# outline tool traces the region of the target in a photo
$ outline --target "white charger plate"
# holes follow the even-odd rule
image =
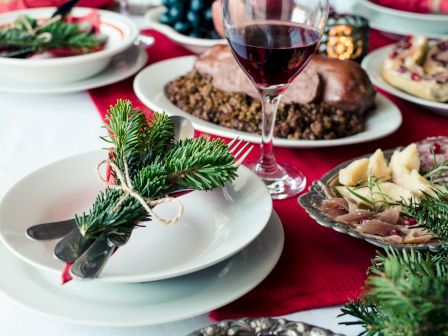
[[[184,206],[184,214],[178,223],[171,225],[162,224],[155,220],[145,223],[147,227],[136,229],[127,244],[117,250],[107,263],[97,281],[129,283],[160,280],[194,272],[220,262],[241,250],[256,238],[266,226],[272,211],[272,200],[264,183],[248,168],[240,166],[237,179],[223,188],[207,192],[193,192],[179,198]],[[26,236],[25,230],[31,225],[59,220],[68,219],[89,209],[100,190],[104,189],[104,185],[98,179],[95,172],[95,167],[107,154],[103,151],[95,151],[67,158],[48,165],[32,173],[13,186],[7,193],[0,204],[0,238],[19,258],[36,267],[60,275],[64,264],[53,256],[53,252],[56,241],[35,241]],[[164,218],[172,218],[177,211],[177,207],[172,203],[157,206],[154,210]]]
[[[429,109],[445,116],[448,116],[448,103],[443,103],[426,100],[409,94],[396,88],[385,81],[381,74],[384,61],[395,47],[393,46],[387,46],[376,50],[368,54],[362,61],[362,66],[367,72],[371,80],[376,86],[389,93],[405,100],[419,105]]]
[[[38,85],[34,84],[18,82],[0,76],[0,91],[16,93],[37,94],[58,94],[69,93],[87,90],[108,85],[125,79],[135,74],[146,64],[148,57],[145,50],[138,46],[134,46],[118,55],[114,56],[106,69],[92,77],[79,81],[62,84],[42,84]]]
[[[171,115],[179,115],[190,119],[196,128],[201,131],[225,137],[233,138],[237,136],[251,142],[261,143],[261,136],[256,134],[236,130],[217,125],[193,116],[190,114],[180,109],[169,101],[164,93],[164,89],[167,83],[185,74],[192,69],[197,57],[193,56],[185,56],[159,62],[149,66],[142,70],[134,79],[134,90],[140,101],[151,109],[157,111],[164,111]],[[355,135],[343,138],[330,140],[291,140],[280,138],[274,138],[274,144],[280,147],[303,148],[329,147],[355,144],[375,140],[386,136],[392,133],[398,129],[402,122],[402,117],[398,107],[385,97],[378,94],[376,100],[377,108],[372,111],[367,119],[365,131]]]
[[[53,274],[39,271],[11,255],[4,245],[0,243],[0,263],[6,272],[0,278],[0,291],[18,303],[37,312],[65,321],[95,326],[122,327],[140,326],[170,322],[195,316],[220,307],[244,295],[260,283],[272,271],[280,256],[283,248],[284,236],[282,224],[274,211],[266,227],[256,240],[242,251],[224,262],[196,273],[163,281],[137,284],[111,284],[92,282],[72,282],[62,286]]]
[[[378,5],[368,0],[359,0],[359,2],[354,5],[353,9],[354,13],[363,16],[369,20],[370,27],[390,34],[401,35],[416,34],[417,32],[432,38],[439,38],[444,36],[448,36],[448,15],[427,14],[406,12],[393,9]]]

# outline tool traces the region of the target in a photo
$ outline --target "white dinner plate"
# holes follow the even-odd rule
[[[384,80],[381,73],[382,71],[383,62],[391,52],[394,47],[393,45],[391,46],[387,46],[376,50],[368,54],[362,61],[362,66],[367,72],[370,78],[375,85],[385,91],[403,99],[427,108],[443,115],[448,116],[448,103],[441,103],[423,99],[409,94],[394,87]]]
[[[138,71],[146,64],[148,56],[145,50],[138,46],[134,46],[122,53],[113,57],[106,69],[94,76],[80,81],[62,84],[38,84],[40,85],[18,82],[0,76],[0,91],[7,92],[34,94],[55,94],[75,92],[91,89],[108,85],[120,81],[133,75]]]
[[[140,101],[151,109],[157,111],[164,111],[171,115],[181,115],[191,120],[195,127],[200,131],[225,137],[233,138],[237,136],[251,142],[261,143],[261,136],[256,134],[236,130],[217,125],[193,116],[190,114],[180,109],[169,101],[164,92],[164,89],[167,83],[185,74],[192,69],[196,58],[195,56],[185,56],[159,62],[149,66],[142,70],[134,79],[134,90]],[[365,131],[355,135],[343,138],[330,140],[290,140],[282,138],[274,138],[274,144],[280,147],[303,148],[308,148],[329,147],[347,145],[370,141],[384,137],[392,133],[398,129],[402,122],[402,117],[398,108],[388,99],[378,94],[376,100],[377,107],[369,115],[366,122],[366,127]]]
[[[414,13],[397,10],[378,5],[368,0],[361,0],[353,6],[354,13],[363,16],[369,20],[370,27],[387,33],[399,35],[422,34],[432,38],[439,38],[444,36],[448,36],[448,15],[443,15]]]
[[[284,237],[282,225],[277,215],[273,212],[267,226],[254,242],[239,253],[217,265],[195,273],[171,279],[141,284],[110,284],[84,281],[74,282],[61,286],[57,277],[50,273],[40,271],[14,257],[0,241],[0,263],[5,271],[0,278],[0,290],[16,302],[39,313],[70,322],[99,326],[129,327],[164,323],[187,318],[211,311],[239,298],[259,284],[271,271],[277,262],[282,252]]]
[[[170,225],[162,224],[156,220],[141,223],[147,227],[135,229],[128,243],[116,251],[105,266],[97,281],[118,282],[136,282],[153,281],[182,275],[208,267],[221,261],[240,251],[257,237],[266,225],[272,212],[272,200],[264,183],[248,168],[240,166],[237,179],[223,188],[207,192],[196,191],[180,197],[184,210],[182,218],[175,224]],[[49,271],[59,276],[64,264],[53,256],[53,252],[56,241],[36,241],[27,237],[25,231],[30,225],[72,218],[88,210],[104,185],[98,179],[95,172],[96,165],[106,157],[106,151],[95,151],[67,158],[48,165],[32,173],[13,186],[6,194],[0,204],[0,238],[16,255],[33,266]],[[162,218],[173,218],[178,209],[174,203],[156,206],[155,210]]]

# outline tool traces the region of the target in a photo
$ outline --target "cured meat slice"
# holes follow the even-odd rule
[[[356,229],[361,233],[375,235],[384,237],[394,235],[398,235],[399,231],[399,226],[395,225],[382,221],[378,219],[373,219],[369,220],[362,221],[362,224],[357,225]]]
[[[398,208],[394,207],[389,207],[383,211],[376,214],[375,218],[387,223],[393,224],[397,224],[400,218],[400,212]]]
[[[335,220],[347,224],[351,226],[354,226],[362,221],[373,218],[375,215],[375,213],[371,211],[367,210],[358,210],[347,214],[336,217]]]

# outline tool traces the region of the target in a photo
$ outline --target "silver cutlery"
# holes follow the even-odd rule
[[[101,272],[104,266],[107,261],[118,247],[126,244],[130,237],[132,230],[121,236],[115,235],[108,236],[103,239],[98,239],[94,242],[88,248],[73,264],[70,271],[73,276],[85,279],[91,279],[97,277]],[[238,138],[234,138],[228,145],[230,154],[233,154],[235,161],[235,166],[240,166],[253,148],[253,145]],[[71,253],[72,251],[69,247],[67,252]]]
[[[110,235],[102,239],[98,239],[89,246],[87,250],[72,264],[70,271],[73,276],[78,278],[89,279],[97,277],[101,272],[105,265],[107,260],[108,260],[117,248],[126,244],[130,238],[132,230],[131,230],[122,235]]]

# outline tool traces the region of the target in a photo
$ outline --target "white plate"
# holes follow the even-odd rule
[[[0,72],[2,77],[26,83],[43,84],[60,84],[72,82],[84,79],[93,76],[105,68],[114,56],[128,49],[132,46],[138,35],[139,31],[136,25],[129,19],[119,14],[104,10],[98,10],[100,18],[100,32],[108,36],[108,40],[103,50],[87,54],[65,57],[58,57],[46,59],[24,59],[0,57]],[[27,15],[33,18],[48,18],[55,11],[56,7],[46,7],[44,8],[38,8],[26,9],[0,14],[0,25],[8,24],[14,21],[18,16]],[[76,7],[72,12],[72,16],[83,16],[90,13],[92,9],[88,8]]]
[[[370,78],[375,85],[383,90],[403,99],[422,106],[444,115],[448,117],[448,103],[435,102],[416,97],[394,87],[384,80],[381,74],[381,71],[384,61],[391,52],[394,46],[387,46],[376,50],[368,54],[364,59],[361,66],[366,70]]]
[[[207,49],[218,44],[225,44],[227,43],[225,39],[212,39],[196,38],[185,35],[179,33],[170,26],[165,24],[161,24],[159,20],[160,15],[166,11],[165,7],[162,6],[154,8],[148,10],[145,15],[145,19],[148,24],[150,28],[154,29],[168,36],[171,40],[180,45],[184,47],[194,53],[199,54],[203,52]]]
[[[280,257],[284,240],[282,225],[277,215],[273,212],[269,223],[257,239],[240,253],[221,263],[205,270],[188,275],[167,280],[138,284],[109,284],[93,282],[71,282],[61,287],[57,277],[39,271],[15,258],[0,242],[0,263],[5,271],[0,278],[0,290],[16,302],[37,312],[70,322],[99,326],[129,327],[164,323],[187,318],[211,311],[237,299],[248,292],[261,282],[271,271]]]
[[[207,192],[193,192],[180,198],[184,206],[183,216],[178,223],[171,225],[161,224],[155,220],[146,223],[147,227],[136,229],[127,244],[119,249],[110,259],[97,280],[111,282],[140,282],[164,279],[189,273],[208,267],[225,259],[241,250],[256,238],[264,228],[272,212],[272,200],[263,182],[248,168],[240,166],[237,179],[223,188]],[[32,173],[20,181],[8,191],[0,204],[0,237],[15,254],[32,265],[59,275],[64,264],[53,256],[53,251],[56,241],[35,241],[27,237],[25,231],[29,226],[40,223],[71,218],[89,209],[99,192],[105,187],[98,179],[95,172],[95,167],[107,154],[103,151],[95,151],[67,158],[44,167]],[[156,206],[155,211],[165,218],[173,218],[178,208],[170,204]]]
[[[422,34],[432,38],[438,38],[448,35],[448,15],[441,15],[414,13],[396,10],[378,5],[367,0],[360,0],[353,8],[354,13],[368,18],[370,27],[388,33],[399,35],[417,34]]]
[[[255,134],[239,131],[214,124],[193,116],[188,113],[183,111],[170,102],[165,95],[164,90],[167,83],[184,74],[192,69],[196,58],[195,56],[185,56],[159,62],[149,66],[140,72],[136,77],[134,81],[134,90],[140,101],[151,109],[157,111],[164,111],[171,115],[180,115],[189,118],[193,123],[196,129],[205,132],[221,136],[230,138],[238,136],[248,141],[259,143],[261,142],[261,136]],[[328,147],[346,145],[360,143],[370,141],[387,136],[397,130],[402,121],[402,116],[398,108],[388,99],[378,94],[376,100],[377,108],[369,114],[366,124],[366,130],[358,134],[340,139],[328,140],[290,140],[279,138],[274,138],[274,145],[281,147],[306,148]]]
[[[0,77],[0,91],[7,92],[34,94],[55,94],[75,92],[91,89],[108,85],[125,79],[133,75],[141,69],[146,64],[148,57],[146,51],[137,46],[134,46],[122,53],[113,57],[106,69],[92,77],[82,80],[74,82],[62,84],[37,85],[33,84],[17,82],[4,78]]]

